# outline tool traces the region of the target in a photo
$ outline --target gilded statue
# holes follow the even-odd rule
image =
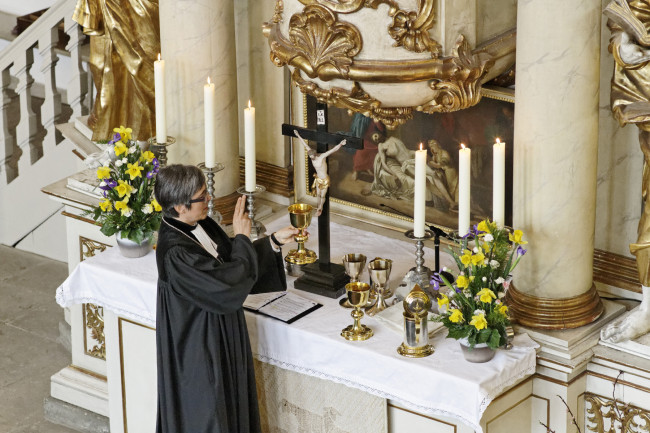
[[[97,92],[95,102],[88,121],[89,126],[93,129],[93,140],[109,140],[112,136],[114,127],[122,125],[132,128],[132,137],[137,140],[146,140],[155,134],[155,121],[154,78],[153,63],[160,51],[159,0],[78,0],[72,19],[83,27],[84,33],[90,36],[90,68]]]
[[[601,338],[606,341],[617,342],[633,339],[650,332],[650,146],[650,34],[650,0],[614,0],[609,3],[604,12],[609,19],[607,24],[611,32],[609,49],[615,60],[615,65],[611,88],[611,105],[614,116],[621,125],[634,124],[639,128],[639,141],[644,157],[643,183],[642,187],[643,211],[639,222],[637,242],[630,245],[630,252],[635,255],[640,282],[642,283],[643,298],[640,305],[601,331]]]

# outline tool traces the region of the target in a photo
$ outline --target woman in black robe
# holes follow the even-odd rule
[[[246,214],[244,196],[238,199],[233,218],[234,238],[230,238],[207,214],[208,197],[203,172],[195,166],[172,165],[160,170],[156,180],[155,197],[162,207],[163,219],[159,232],[156,256],[159,276],[158,285],[156,328],[158,375],[158,400],[157,433],[256,433],[261,431],[252,356],[242,304],[249,293],[285,290],[286,286],[280,246],[291,240],[298,230],[292,227],[285,228],[266,238],[250,241],[251,224]]]

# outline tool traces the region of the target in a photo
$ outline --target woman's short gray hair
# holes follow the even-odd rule
[[[180,205],[185,205],[189,210],[191,197],[206,183],[204,174],[198,167],[190,165],[173,164],[160,169],[156,177],[156,183],[154,189],[154,194],[158,202],[162,208],[163,215],[169,217],[178,217],[179,215],[173,206]]]

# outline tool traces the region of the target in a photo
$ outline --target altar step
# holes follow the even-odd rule
[[[44,411],[45,419],[55,424],[61,425],[82,433],[110,433],[108,417],[102,416],[95,413],[70,404],[52,397],[46,397],[44,403]]]

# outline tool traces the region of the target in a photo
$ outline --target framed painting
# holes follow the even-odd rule
[[[426,222],[448,230],[456,230],[458,222],[458,152],[462,143],[471,148],[471,220],[473,224],[487,217],[492,218],[492,146],[497,138],[506,143],[506,189],[505,212],[506,224],[510,226],[512,219],[512,173],[514,126],[514,90],[484,87],[482,100],[476,106],[456,112],[427,114],[415,111],[414,118],[392,131],[360,114],[349,114],[346,110],[333,107],[328,108],[328,131],[358,136],[363,139],[363,149],[352,149],[344,147],[329,157],[330,197],[333,211],[377,223],[388,224],[397,228],[408,227],[413,215],[414,165],[414,152],[421,145],[428,150]],[[316,127],[316,99],[310,96],[303,96],[305,124],[310,130]],[[304,182],[304,191],[311,192],[314,168],[305,160],[305,177],[298,182]]]

